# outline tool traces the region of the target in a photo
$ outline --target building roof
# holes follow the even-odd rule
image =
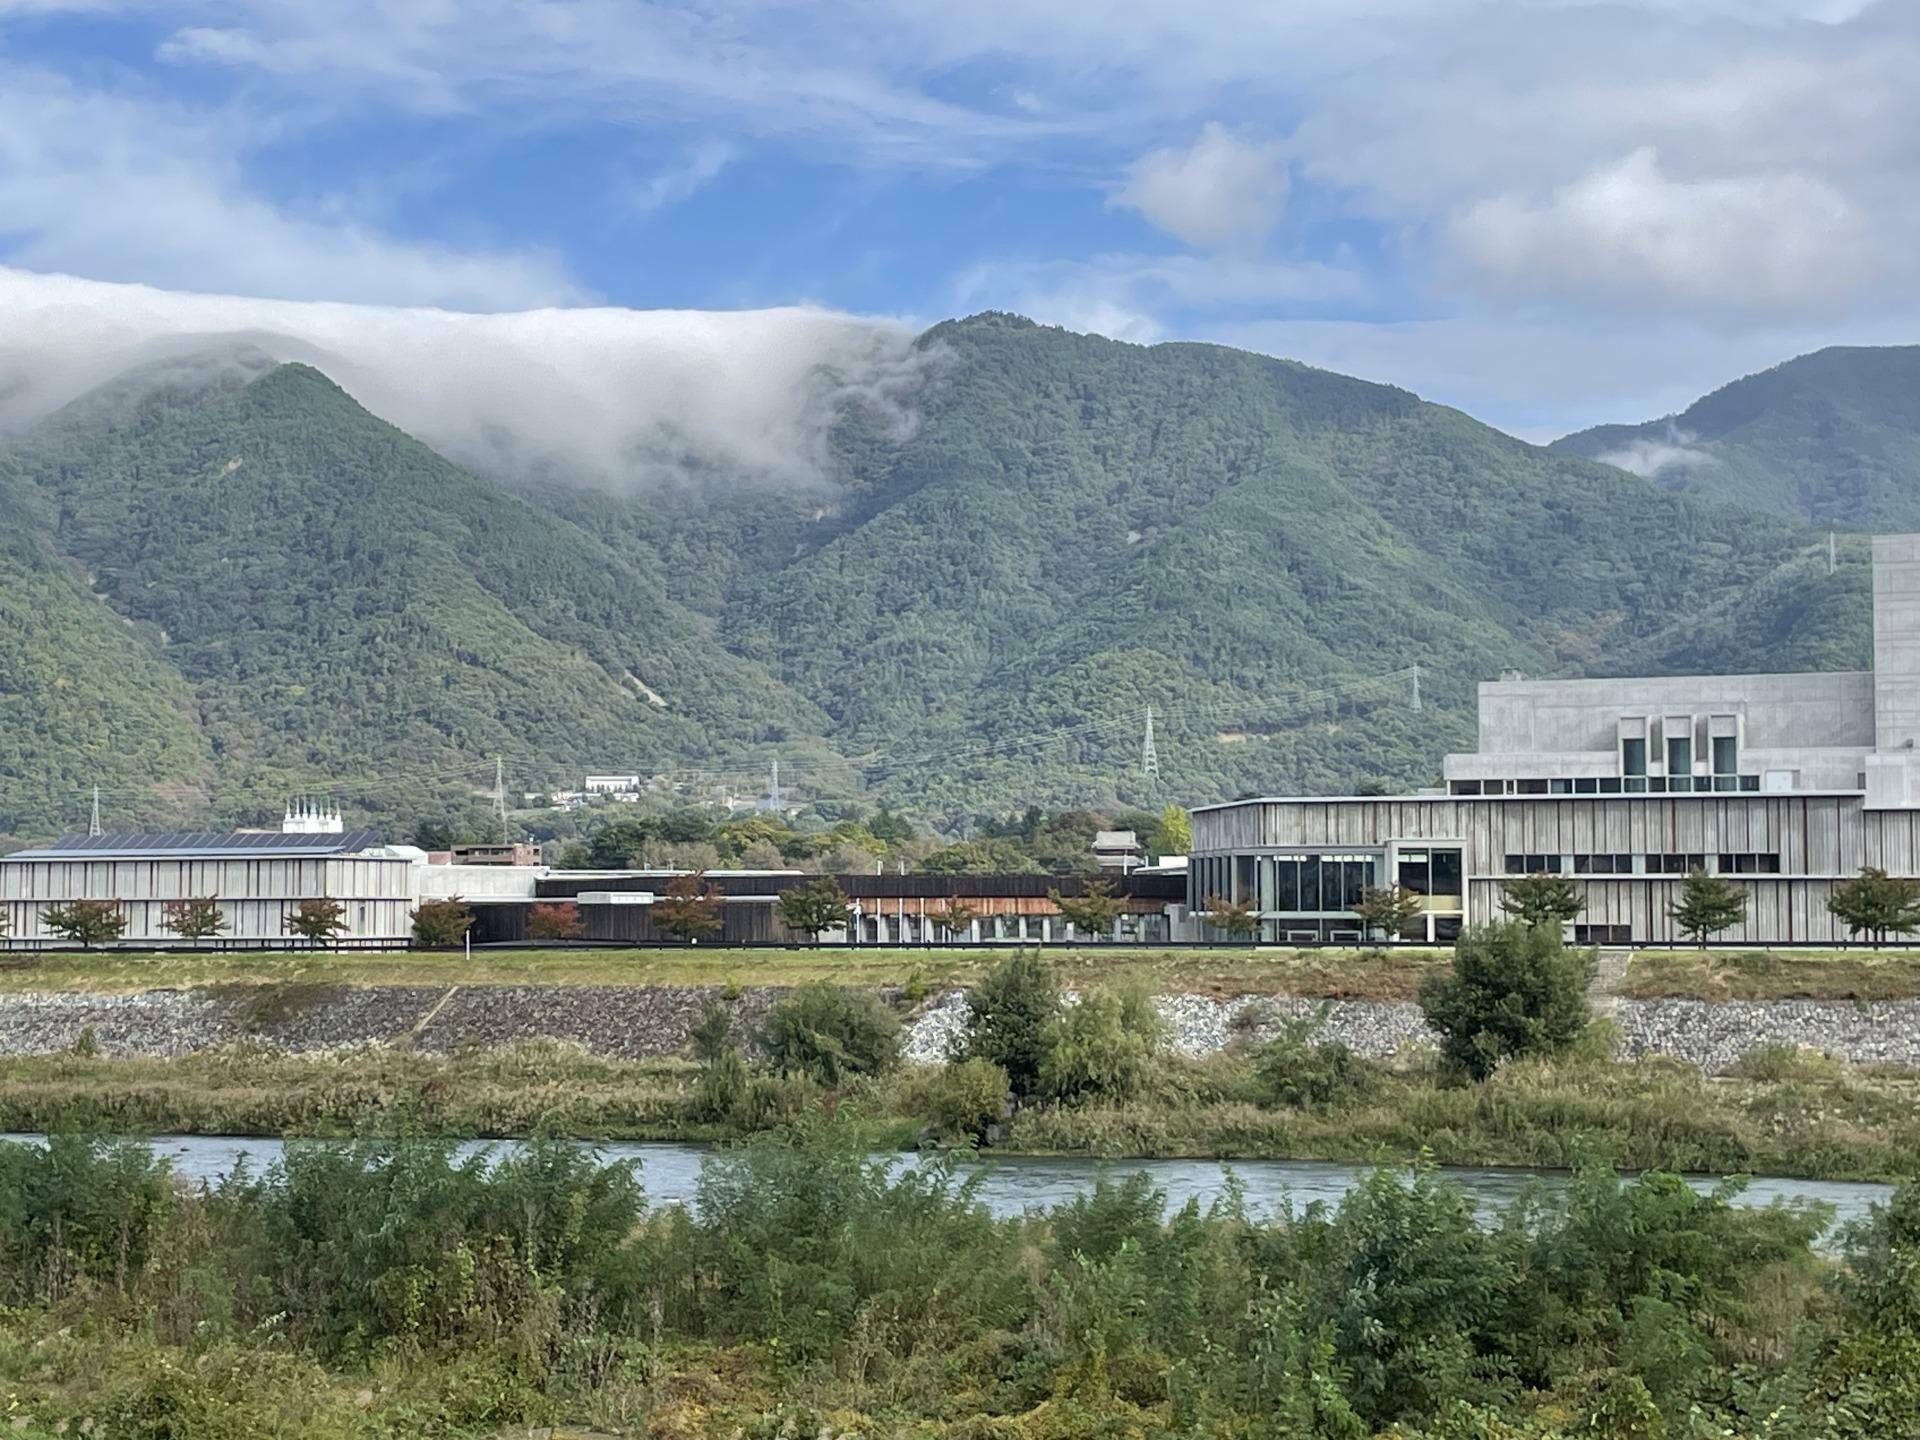
[[[132,858],[149,859],[248,858],[308,858],[352,854],[380,846],[376,832],[365,828],[332,834],[304,834],[273,831],[250,832],[206,831],[141,832],[65,836],[49,845],[11,853],[8,860],[38,860]]]
[[[1138,839],[1135,831],[1129,830],[1104,830],[1096,832],[1092,844],[1093,849],[1117,849],[1138,848]]]

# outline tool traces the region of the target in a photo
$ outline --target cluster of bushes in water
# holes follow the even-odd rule
[[[1003,1440],[1113,1436],[1543,1440],[1547,1437],[1888,1437],[1909,1433],[1920,1408],[1920,1188],[1908,1187],[1824,1259],[1817,1212],[1736,1207],[1730,1189],[1700,1194],[1667,1173],[1625,1180],[1596,1163],[1490,1217],[1436,1171],[1375,1171],[1337,1204],[1257,1219],[1236,1199],[1170,1213],[1143,1177],[1119,1178],[1049,1213],[997,1219],[977,1200],[977,1175],[950,1157],[906,1169],[867,1155],[857,1125],[815,1121],[709,1159],[693,1207],[650,1208],[633,1172],[557,1141],[471,1158],[438,1141],[290,1145],[273,1169],[190,1191],[142,1147],[69,1138],[0,1146],[0,1393],[23,1433],[142,1437],[501,1433],[510,1425],[577,1423],[665,1436],[891,1435]]]

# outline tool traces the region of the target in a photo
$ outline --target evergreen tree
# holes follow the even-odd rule
[[[1507,879],[1502,885],[1501,909],[1521,923],[1531,927],[1552,927],[1557,931],[1560,926],[1575,919],[1585,909],[1585,902],[1569,879],[1552,873],[1539,873]]]
[[[1669,909],[1668,914],[1682,934],[1701,945],[1711,936],[1738,923],[1744,918],[1747,901],[1746,891],[1733,882],[1695,867],[1689,874],[1676,901]]]
[[[1851,937],[1870,933],[1876,946],[1884,942],[1889,933],[1907,935],[1920,928],[1920,879],[1890,876],[1882,868],[1866,867],[1853,879],[1837,884],[1827,902],[1828,910],[1846,926]]]
[[[413,933],[416,943],[431,948],[442,948],[458,945],[473,925],[475,918],[471,909],[462,898],[456,897],[449,899],[426,901],[412,912]]]
[[[1430,1027],[1441,1036],[1441,1055],[1475,1078],[1485,1079],[1508,1057],[1562,1049],[1581,1033],[1589,1018],[1587,991],[1591,953],[1565,949],[1554,927],[1507,921],[1465,931],[1456,946],[1450,971],[1429,977],[1420,985],[1419,1002]]]

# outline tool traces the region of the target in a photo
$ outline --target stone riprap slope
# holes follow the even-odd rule
[[[692,1028],[715,1000],[727,1004],[739,1036],[749,1038],[780,990],[758,987],[731,993],[717,987],[508,985],[355,987],[292,984],[125,993],[31,992],[0,994],[0,1055],[50,1054],[88,1045],[107,1055],[167,1056],[247,1043],[289,1053],[314,1054],[372,1045],[405,1045],[428,1053],[493,1048],[539,1039],[572,1043],[606,1056],[637,1059],[683,1054]],[[1666,999],[1619,1002],[1613,1013],[1627,1056],[1665,1054],[1722,1073],[1759,1045],[1804,1044],[1849,1062],[1920,1068],[1920,1002],[1716,1002]],[[1158,998],[1175,1050],[1197,1056],[1214,1052],[1248,1029],[1258,1032],[1291,1018],[1319,1018],[1321,1036],[1342,1041],[1362,1055],[1380,1059],[1432,1041],[1416,1005],[1271,996],[1225,999],[1179,993]],[[908,1058],[923,1062],[944,1059],[967,1023],[964,994],[954,990],[927,1001],[909,1023],[904,1044]]]

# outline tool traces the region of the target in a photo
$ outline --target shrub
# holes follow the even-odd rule
[[[898,1061],[900,1029],[897,1017],[873,994],[818,984],[799,988],[772,1006],[764,1024],[763,1041],[771,1063],[781,1071],[803,1074],[824,1085],[835,1086],[855,1076],[887,1073]]]
[[[1757,1046],[1746,1051],[1735,1064],[1732,1073],[1744,1079],[1767,1082],[1825,1082],[1840,1079],[1844,1073],[1842,1065],[1830,1056],[1811,1047],[1787,1042],[1778,1042]]]
[[[451,899],[426,901],[412,912],[414,941],[425,947],[446,947],[458,945],[472,927],[475,918],[471,909],[463,899],[456,897]]]
[[[1047,1030],[1061,1011],[1061,996],[1056,976],[1036,952],[1021,951],[1001,962],[967,993],[970,1027],[956,1058],[979,1058],[1000,1066],[1016,1094],[1031,1094],[1037,1092],[1041,1067],[1048,1047]]]
[[[1586,990],[1591,968],[1590,952],[1566,950],[1554,929],[1517,923],[1497,923],[1467,931],[1459,938],[1450,972],[1428,977],[1421,985],[1420,1003],[1429,1025],[1441,1036],[1441,1053],[1447,1062],[1482,1080],[1510,1057],[1563,1050],[1577,1037],[1590,1019]]]
[[[1045,1050],[1038,1079],[1039,1093],[1055,1099],[1124,1101],[1142,1095],[1151,1081],[1154,1059],[1163,1045],[1164,1027],[1148,996],[1139,990],[1117,991],[1106,990],[1084,995],[1078,1004],[1065,1007],[1045,1032]]]
[[[1294,1021],[1255,1053],[1255,1068],[1263,1099],[1270,1104],[1294,1107],[1319,1106],[1364,1095],[1374,1087],[1375,1075],[1371,1067],[1340,1041],[1313,1042],[1314,1026],[1311,1022]]]
[[[977,1135],[1004,1113],[1010,1087],[1006,1072],[992,1062],[976,1057],[937,1068],[916,1079],[906,1100],[914,1113],[925,1116],[929,1122],[944,1133]]]

